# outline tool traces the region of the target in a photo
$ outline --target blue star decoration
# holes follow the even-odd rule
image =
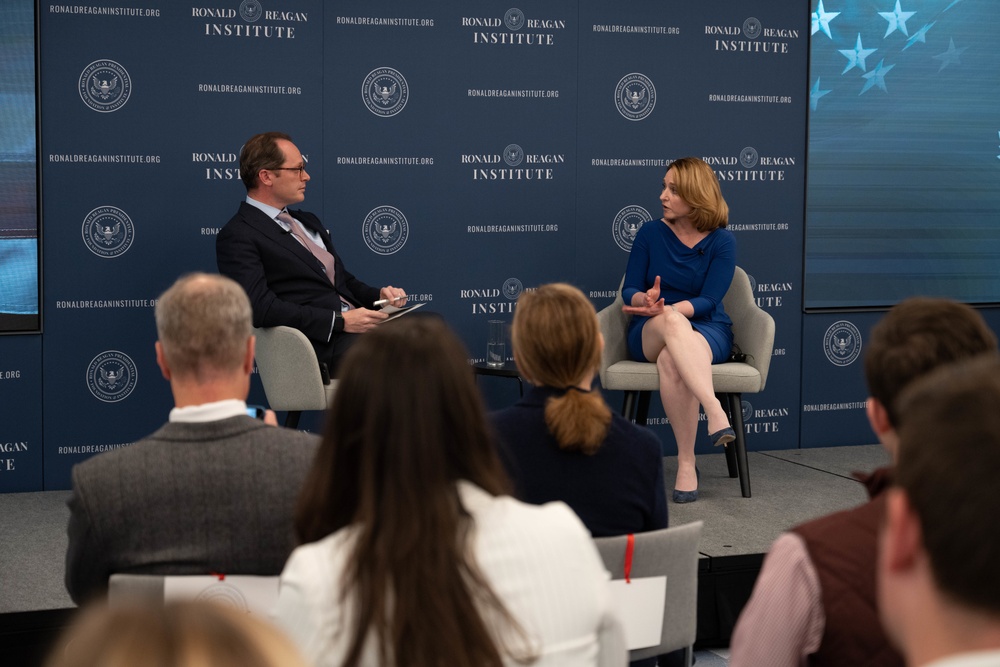
[[[823,0],[819,0],[818,6],[816,11],[811,14],[811,35],[821,31],[832,39],[829,23],[833,19],[838,16],[841,12],[826,12],[823,4]]]
[[[873,71],[867,73],[861,76],[867,80],[858,96],[863,94],[871,88],[877,86],[884,91],[888,92],[884,79],[885,76],[895,65],[884,66],[884,59],[882,59]]]
[[[961,64],[959,57],[968,47],[956,48],[952,37],[949,40],[949,47],[947,51],[939,55],[931,56],[935,59],[941,60],[941,65],[939,69],[939,72],[952,63]]]
[[[910,36],[906,43],[901,50],[905,50],[917,42],[926,43],[926,33],[936,22],[932,22],[931,24],[926,24],[918,31],[914,35]]]
[[[810,106],[811,110],[816,111],[818,107],[818,102],[820,98],[832,91],[828,90],[820,90],[820,79],[818,76],[815,83],[810,90]]]
[[[906,20],[913,16],[917,12],[905,12],[901,10],[900,0],[896,0],[895,9],[891,12],[879,12],[879,15],[888,21],[886,32],[884,37],[887,37],[898,29],[902,32],[904,36],[908,36],[906,25]]]
[[[866,71],[865,59],[878,49],[863,49],[860,33],[858,33],[855,49],[839,50],[839,52],[847,58],[848,62],[841,74],[844,74],[855,67],[859,67],[862,71]]]

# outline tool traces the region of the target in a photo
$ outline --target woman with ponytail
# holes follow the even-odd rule
[[[571,506],[595,538],[666,528],[668,520],[660,443],[654,434],[612,413],[592,383],[601,359],[603,343],[594,308],[582,292],[569,284],[555,283],[522,293],[518,301],[512,328],[513,355],[521,375],[533,385],[519,403],[491,415],[501,442],[501,453],[519,498],[534,505],[559,500]]]

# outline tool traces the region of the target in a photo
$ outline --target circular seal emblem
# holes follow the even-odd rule
[[[395,207],[384,205],[375,208],[366,215],[363,225],[363,234],[366,245],[374,252],[381,255],[390,255],[402,248],[408,237],[408,222],[402,212]]]
[[[615,104],[620,114],[625,118],[631,121],[641,121],[652,113],[656,100],[656,93],[655,88],[651,80],[641,73],[630,73],[623,77],[618,83],[615,90]]]
[[[502,289],[504,296],[510,300],[515,300],[523,290],[523,286],[520,280],[516,278],[509,278],[504,283]]]
[[[753,414],[753,409],[752,405],[749,401],[743,400],[741,402],[741,408],[743,421],[746,422],[752,418]]]
[[[118,110],[126,104],[130,96],[132,84],[128,72],[117,62],[110,60],[98,60],[89,64],[81,73],[78,83],[79,94],[84,103],[93,110],[102,113],[110,113]]]
[[[512,31],[518,31],[525,25],[525,15],[520,9],[512,8],[505,13],[504,22],[507,28]]]
[[[748,279],[751,287],[751,291],[752,293],[756,293],[757,287],[757,283],[755,279],[751,274],[747,274]]]
[[[373,114],[384,117],[394,116],[402,111],[408,100],[408,85],[402,74],[393,68],[381,67],[370,72],[363,81],[362,92],[365,105]]]
[[[229,584],[220,581],[209,586],[204,589],[197,595],[196,600],[220,604],[248,613],[250,613],[249,605],[243,593],[235,587]]]
[[[128,397],[135,388],[137,380],[137,373],[135,364],[129,356],[121,352],[113,350],[108,350],[97,355],[91,362],[87,371],[87,380],[88,388],[95,397],[103,402],[112,403],[120,401]]]
[[[754,17],[747,18],[743,25],[743,32],[746,38],[751,39],[755,39],[761,35],[762,31],[762,26],[759,20]]]
[[[862,347],[861,334],[857,327],[849,321],[842,320],[834,323],[828,328],[824,336],[823,345],[827,359],[836,366],[847,366],[854,362],[860,355]]]
[[[82,230],[83,241],[89,250],[97,256],[105,258],[113,258],[124,254],[130,247],[134,239],[134,226],[128,215],[122,210],[113,206],[101,206],[90,211],[83,221]]]
[[[524,157],[524,151],[518,144],[510,144],[504,149],[503,154],[504,159],[507,165],[514,167],[518,166],[522,161]]]
[[[756,149],[752,147],[744,147],[740,153],[740,161],[742,166],[747,169],[754,167],[758,161],[758,153]]]
[[[240,5],[239,12],[241,17],[246,21],[250,23],[256,22],[262,15],[262,4],[257,0],[243,0]]]
[[[612,229],[614,240],[623,251],[630,252],[636,235],[643,224],[651,219],[650,214],[642,207],[638,205],[628,205],[619,211],[614,218]]]

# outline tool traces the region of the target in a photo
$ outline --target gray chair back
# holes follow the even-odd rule
[[[658,655],[680,649],[686,649],[687,665],[691,665],[692,648],[696,638],[697,624],[697,579],[699,554],[698,549],[703,522],[699,521],[671,528],[635,534],[631,578],[665,575],[667,579],[661,640],[659,645],[630,651],[629,659],[633,661]],[[594,539],[600,554],[613,579],[624,579],[624,565],[627,535]]]
[[[324,384],[315,352],[307,337],[297,329],[285,326],[264,328],[254,328],[253,333],[256,337],[256,363],[269,406],[275,411],[288,411],[286,426],[296,427],[301,410],[325,410],[332,401],[337,381],[331,380],[329,384]]]
[[[160,605],[164,603],[168,580],[195,580],[195,589],[200,591],[195,597],[199,600],[206,600],[232,606],[245,612],[268,618],[276,602],[279,576],[243,575],[220,577],[218,581],[206,585],[201,581],[208,576],[215,577],[219,575],[167,575],[114,573],[109,577],[108,604],[112,606],[134,603]]]

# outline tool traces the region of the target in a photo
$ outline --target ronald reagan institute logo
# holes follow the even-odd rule
[[[828,360],[835,366],[848,366],[859,358],[862,347],[861,335],[859,329],[850,321],[842,320],[833,323],[825,333],[823,343],[825,353]]]
[[[656,100],[656,90],[651,80],[642,73],[629,73],[620,79],[615,90],[615,101],[616,107],[621,115],[629,121],[641,121],[648,117],[654,109]]]
[[[134,239],[134,225],[129,216],[121,209],[114,206],[101,206],[90,211],[83,221],[82,230],[83,241],[88,249],[94,254],[103,258],[113,258],[123,255],[131,246]]]
[[[645,222],[652,220],[649,212],[640,205],[628,205],[620,210],[615,216],[612,227],[613,236],[617,245],[626,252],[631,252],[633,242],[639,230]]]
[[[128,397],[135,388],[137,381],[137,371],[134,362],[128,355],[116,350],[108,350],[97,355],[90,363],[87,372],[87,382],[90,392],[101,401],[109,403],[118,402]]]
[[[377,207],[368,213],[363,224],[364,241],[371,251],[381,255],[388,255],[393,254],[402,248],[408,238],[408,223],[404,214],[397,208],[387,205]]]
[[[132,86],[130,76],[123,66],[112,60],[98,60],[89,64],[81,73],[78,83],[78,90],[81,98],[86,105],[93,110],[100,113],[110,113],[118,110],[126,104],[131,94]]]
[[[365,77],[362,87],[362,93],[364,102],[369,111],[377,116],[386,117],[394,116],[400,113],[408,101],[409,91],[407,81],[399,71],[389,67],[381,67],[373,70]]]

